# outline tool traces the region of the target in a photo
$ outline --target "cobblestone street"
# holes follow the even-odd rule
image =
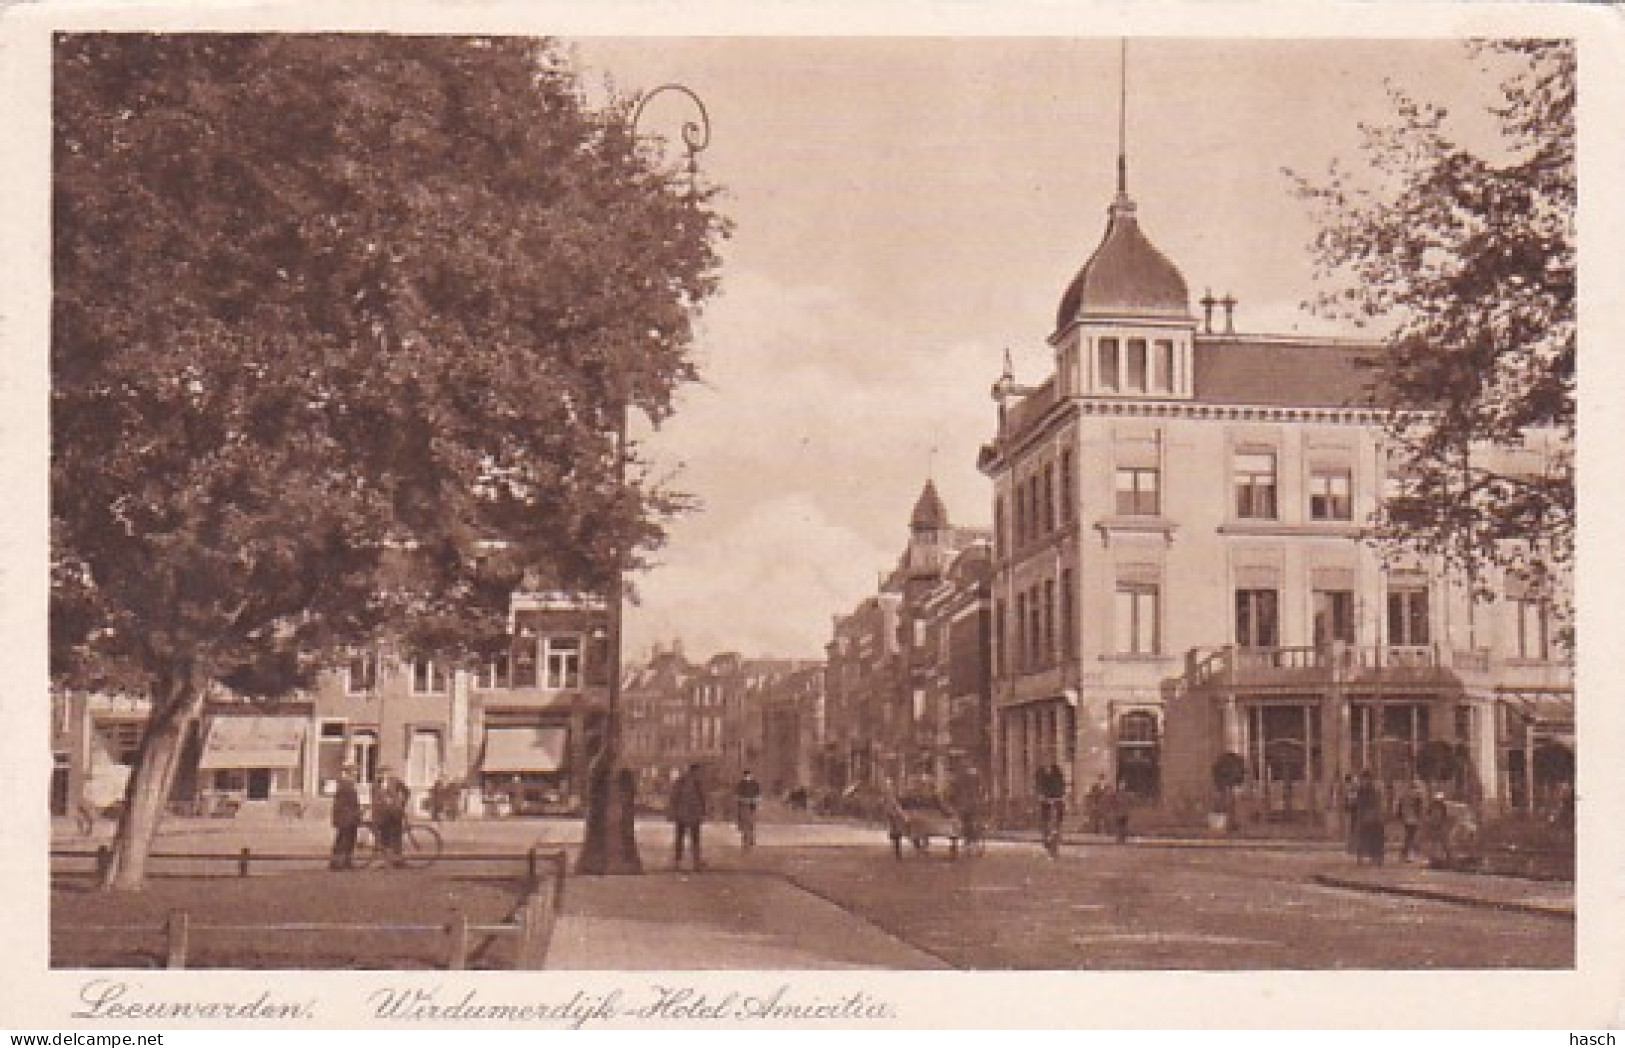
[[[1572,885],[1439,872],[1416,865],[1358,867],[1340,850],[1315,842],[1237,845],[1232,842],[1143,840],[1125,845],[1077,837],[1052,861],[1032,841],[994,841],[984,855],[950,860],[941,845],[895,860],[880,828],[840,821],[779,822],[763,826],[760,846],[746,854],[732,828],[715,823],[705,829],[706,872],[672,872],[668,824],[652,818],[639,823],[643,877],[570,877],[548,967],[587,969],[891,968],[1157,970],[1560,968],[1572,966],[1575,954]],[[245,823],[177,820],[160,838],[159,852],[193,850],[231,855],[245,845],[268,852],[311,853],[313,866],[323,861],[327,829],[309,822]],[[520,856],[530,847],[575,849],[581,825],[572,819],[442,823],[449,853]],[[60,846],[84,846],[64,836]]]

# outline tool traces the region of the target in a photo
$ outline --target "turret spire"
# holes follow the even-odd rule
[[[1119,148],[1117,160],[1117,192],[1119,196],[1127,196],[1126,131],[1126,60],[1127,39],[1123,38],[1120,43],[1120,95],[1119,118]]]

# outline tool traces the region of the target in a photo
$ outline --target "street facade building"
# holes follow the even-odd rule
[[[1213,802],[1212,764],[1225,751],[1245,759],[1244,794],[1265,818],[1311,817],[1335,804],[1343,777],[1367,769],[1392,782],[1423,772],[1422,749],[1432,741],[1451,750],[1451,788],[1480,801],[1526,807],[1543,788],[1537,768],[1561,768],[1573,744],[1572,665],[1551,624],[1551,595],[1497,578],[1500,599],[1485,603],[1429,561],[1377,549],[1368,525],[1385,491],[1405,480],[1384,439],[1388,416],[1373,401],[1369,366],[1381,347],[1343,339],[1236,334],[1233,298],[1204,295],[1198,322],[1183,274],[1142,233],[1135,204],[1120,184],[1101,244],[1062,295],[1051,337],[1053,371],[1035,386],[1018,385],[1008,365],[993,389],[999,423],[978,464],[994,485],[992,745],[998,794],[1015,808],[1033,802],[1037,769],[1059,763],[1075,799],[1096,783],[1166,809],[1200,812]],[[1535,434],[1519,453],[1536,472],[1549,450]]]
[[[520,592],[511,599],[509,653],[478,668],[413,658],[387,643],[359,652],[321,674],[312,688],[276,701],[244,699],[216,686],[184,742],[170,801],[176,810],[201,814],[273,813],[293,816],[324,808],[344,763],[353,763],[364,800],[380,767],[392,766],[410,788],[417,813],[427,815],[437,794],[446,809],[473,816],[579,811],[589,761],[602,742],[608,706],[607,607],[600,598],[567,593]],[[66,693],[54,696],[56,770],[53,776],[53,804],[65,810],[79,797],[95,797],[102,808],[120,800],[145,729],[150,705],[143,697]]]
[[[941,591],[954,578],[970,578],[975,572],[954,576],[954,565],[971,549],[986,549],[989,539],[986,529],[954,527],[933,482],[926,482],[911,514],[909,539],[894,568],[880,580],[877,593],[864,599],[851,613],[836,617],[827,651],[828,720],[818,775],[823,793],[839,797],[880,784],[886,777],[896,782],[927,775],[946,787],[953,744],[947,732],[948,703],[942,667],[955,639],[962,643],[974,636],[974,629],[945,642],[940,637],[948,607],[959,610],[957,602]]]
[[[921,646],[926,715],[922,726],[922,743],[928,746],[933,779],[949,792],[972,775],[985,791],[991,768],[992,687],[991,644],[993,562],[990,542],[976,542],[957,553],[938,584],[925,594],[920,615],[924,628]]]

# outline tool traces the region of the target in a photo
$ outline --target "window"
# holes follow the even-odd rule
[[[444,667],[430,660],[416,659],[412,661],[411,684],[410,689],[412,694],[440,694],[449,691],[448,677]]]
[[[547,636],[543,641],[543,655],[544,677],[542,687],[547,690],[575,689],[581,687],[581,657],[582,641],[580,636]]]
[[[376,659],[370,655],[356,655],[351,658],[345,668],[345,693],[351,695],[359,695],[371,693],[376,685]]]
[[[1355,643],[1354,593],[1347,590],[1316,590],[1313,594],[1313,619],[1314,641],[1317,646],[1324,646],[1336,642]]]
[[[1159,625],[1159,588],[1153,584],[1139,583],[1118,583],[1115,595],[1115,637],[1117,653],[1121,655],[1146,656],[1158,654],[1160,648]]]
[[[1116,513],[1121,516],[1156,516],[1160,511],[1160,482],[1159,471],[1154,468],[1119,468],[1116,473]]]
[[[1029,592],[1028,603],[1029,625],[1029,657],[1031,669],[1041,667],[1043,656],[1042,637],[1043,610],[1040,604],[1041,590],[1036,584]]]
[[[1026,617],[1027,595],[1023,592],[1016,594],[1014,631],[1015,637],[1015,666],[1018,672],[1025,671],[1030,664],[1026,636],[1027,621]]]
[[[1119,341],[1114,338],[1102,338],[1098,344],[1098,385],[1102,390],[1116,391],[1120,388],[1119,359]]]
[[[1056,520],[1054,496],[1053,467],[1052,463],[1046,463],[1043,470],[1042,492],[1043,508],[1043,524],[1045,534],[1053,533],[1056,527]]]
[[[317,773],[320,781],[319,790],[325,794],[331,794],[331,784],[336,781],[343,763],[347,746],[347,723],[342,720],[323,720],[320,724],[317,758]]]
[[[1236,512],[1238,517],[1250,519],[1276,519],[1276,455],[1272,452],[1238,453],[1235,459]]]
[[[1062,571],[1060,592],[1061,606],[1061,644],[1063,657],[1070,658],[1076,654],[1076,631],[1075,608],[1074,575],[1070,568]]]
[[[1428,591],[1425,585],[1403,584],[1390,587],[1387,598],[1388,642],[1391,647],[1421,647],[1429,645],[1429,606]]]
[[[1550,604],[1534,596],[1524,595],[1512,598],[1511,603],[1515,618],[1517,646],[1517,658],[1524,660],[1547,660],[1551,657],[1550,630]]]
[[[115,763],[132,765],[139,753],[140,744],[145,731],[145,722],[137,720],[97,720],[94,725],[94,730],[106,753]]]
[[[1117,722],[1117,787],[1124,792],[1144,797],[1155,797],[1159,786],[1159,753],[1158,726],[1154,715],[1139,711],[1123,714]]]
[[[1060,510],[1062,522],[1067,524],[1071,523],[1075,515],[1074,496],[1075,492],[1074,465],[1073,455],[1070,449],[1062,450],[1060,461],[1061,482],[1061,495]]]
[[[1043,640],[1044,661],[1046,665],[1054,665],[1057,650],[1055,633],[1056,615],[1056,599],[1055,580],[1049,579],[1043,583]]]
[[[1004,535],[1005,515],[1005,504],[1003,496],[995,498],[994,513],[994,554],[996,559],[1001,558],[1006,547],[1006,540]]]
[[[1174,343],[1169,340],[1157,340],[1156,345],[1154,385],[1157,390],[1163,392],[1172,392],[1174,383],[1174,370],[1175,366]]]
[[[483,689],[504,689],[509,686],[510,672],[509,658],[500,657],[481,664],[476,673],[476,687]]]
[[[357,782],[368,783],[376,779],[378,739],[376,729],[360,729],[352,732],[350,738],[350,761],[357,767]]]
[[[1310,477],[1310,515],[1312,520],[1323,521],[1346,521],[1352,519],[1351,474],[1346,470],[1316,470]]]
[[[1127,371],[1125,387],[1131,391],[1144,392],[1147,388],[1147,371],[1148,365],[1147,344],[1144,339],[1130,339],[1127,343]]]
[[[995,676],[1003,678],[1006,671],[1005,653],[1007,645],[1006,603],[1000,598],[994,601],[994,618],[992,630],[993,646],[993,663]]]
[[[536,687],[538,683],[538,668],[537,657],[538,637],[534,626],[520,626],[514,641],[511,665],[511,674],[513,686],[517,688],[529,688]]]
[[[1236,643],[1243,647],[1276,647],[1279,643],[1278,594],[1274,589],[1241,589],[1236,591]]]

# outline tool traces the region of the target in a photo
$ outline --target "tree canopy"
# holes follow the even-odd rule
[[[550,41],[351,35],[101,34],[60,35],[55,52],[52,374],[53,674],[59,681],[141,683],[155,697],[155,728],[217,681],[254,693],[282,690],[339,646],[393,625],[440,645],[465,645],[500,620],[520,569],[539,569],[558,587],[602,589],[627,552],[657,547],[666,515],[681,504],[633,461],[622,485],[616,430],[627,402],[660,422],[679,384],[696,377],[689,353],[694,315],[718,284],[716,242],[728,232],[709,187],[692,186],[631,138],[628,101],[589,108]],[[390,552],[410,551],[413,571],[390,574]]]
[[[1323,289],[1316,304],[1323,312],[1387,326],[1386,349],[1376,386],[1384,406],[1394,409],[1390,435],[1402,482],[1383,507],[1382,534],[1389,542],[1439,556],[1472,580],[1483,597],[1503,572],[1545,592],[1567,573],[1572,562],[1575,501],[1573,470],[1575,411],[1575,55],[1571,41],[1511,40],[1473,43],[1470,54],[1503,76],[1492,110],[1500,137],[1489,146],[1469,147],[1453,140],[1448,111],[1391,86],[1392,121],[1363,127],[1362,164],[1334,164],[1324,180],[1298,179],[1299,191],[1316,212],[1320,228],[1314,244]]]

